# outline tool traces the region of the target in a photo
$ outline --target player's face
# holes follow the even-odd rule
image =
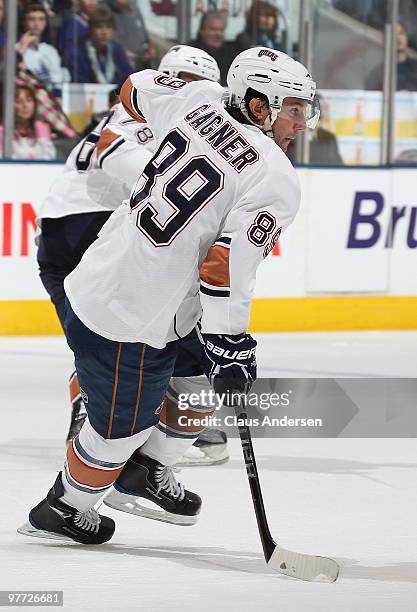
[[[33,11],[26,16],[25,21],[25,30],[32,34],[40,37],[44,30],[46,26],[46,18],[45,14],[41,11]]]
[[[285,153],[290,143],[300,133],[306,130],[305,109],[307,105],[307,101],[302,100],[295,98],[286,98],[283,103],[282,108],[272,127],[275,142]]]
[[[32,97],[29,92],[23,89],[19,89],[21,90],[17,90],[15,101],[15,110],[16,118],[22,121],[26,121],[31,119],[34,114],[35,110],[35,103]]]
[[[3,21],[4,13],[4,4],[3,0],[0,0],[0,25]]]
[[[186,72],[180,72],[177,77],[187,82],[199,81],[204,80],[204,77]]]

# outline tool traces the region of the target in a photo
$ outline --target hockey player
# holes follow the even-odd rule
[[[85,251],[96,238],[99,231],[116,207],[129,196],[139,170],[143,168],[155,151],[155,139],[150,128],[145,123],[140,124],[126,113],[121,104],[116,104],[113,109],[79,145],[74,148],[65,165],[63,174],[53,184],[39,214],[38,223],[42,230],[38,238],[38,261],[41,279],[53,302],[62,325],[64,320],[64,296],[63,279],[76,267]],[[218,66],[214,59],[203,51],[183,45],[176,45],[162,58],[159,69],[170,76],[179,76],[187,82],[203,79],[218,81],[220,77]],[[190,465],[201,464],[205,465],[220,463],[228,459],[225,433],[215,430],[206,430],[195,442],[196,446],[185,450],[183,462]],[[67,438],[67,444],[77,435],[86,417],[86,411],[81,395],[75,370],[70,377],[71,422]],[[186,391],[188,387],[185,380],[185,389],[181,387],[182,381],[176,380],[169,392],[172,402],[175,394]],[[200,432],[196,429],[194,436],[189,438],[190,445]]]
[[[194,327],[200,316],[207,375],[214,386],[246,389],[256,377],[255,341],[247,332],[256,271],[260,262],[272,249],[281,232],[292,222],[299,206],[300,192],[296,173],[284,153],[290,141],[307,127],[316,126],[319,113],[315,98],[315,84],[306,68],[283,53],[258,47],[239,54],[228,71],[229,99],[224,106],[220,86],[203,81],[185,86],[185,82],[151,70],[131,75],[122,88],[121,99],[128,113],[139,122],[147,120],[159,141],[158,149],[138,179],[130,199],[113,214],[76,269],[64,280],[67,297],[65,324],[68,341],[75,354],[77,370],[87,405],[88,417],[67,456],[67,460],[48,495],[30,512],[29,521],[20,531],[30,535],[67,538],[88,544],[106,542],[114,535],[114,520],[98,514],[93,506],[116,480],[116,491],[132,502],[158,485],[173,513],[196,515],[202,500],[178,484],[168,465],[162,466],[144,451],[152,429],[159,419],[159,408],[175,366],[181,338],[187,344],[188,365],[192,366],[192,350],[199,352]],[[181,361],[183,375],[187,374],[187,362]]]

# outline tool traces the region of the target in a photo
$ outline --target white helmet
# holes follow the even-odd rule
[[[308,101],[305,111],[306,125],[312,129],[317,125],[320,113],[319,100],[315,97],[316,89],[316,84],[304,66],[283,52],[277,51],[262,47],[256,47],[244,51],[235,57],[229,69],[227,79],[229,90],[229,104],[239,108],[245,116],[253,123],[249,117],[244,100],[246,93],[249,88],[261,93],[267,97],[271,111],[271,118],[260,128],[272,137],[272,125],[281,109],[285,98],[290,97],[299,98]]]
[[[208,80],[218,82],[220,79],[220,72],[216,60],[203,50],[185,45],[174,45],[162,58],[158,69],[176,78],[180,72],[185,72],[196,75]]]

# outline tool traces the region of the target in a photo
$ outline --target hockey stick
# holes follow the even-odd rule
[[[248,479],[259,531],[265,558],[267,565],[282,574],[306,581],[335,582],[339,573],[339,566],[337,562],[329,558],[298,553],[287,550],[278,545],[272,538],[268,525],[262,495],[249,426],[247,424],[247,413],[242,400],[245,396],[238,392],[233,392],[232,399],[239,395],[241,401],[233,406],[237,419],[239,432]]]

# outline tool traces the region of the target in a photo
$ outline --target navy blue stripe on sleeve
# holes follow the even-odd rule
[[[200,285],[200,292],[204,294],[212,297],[216,297],[229,298],[230,296],[230,290],[218,289],[215,290],[207,288],[206,286]]]
[[[101,157],[99,161],[99,167],[102,168],[104,160],[110,155],[119,147],[126,141],[122,138],[118,140],[108,149],[106,151]]]

